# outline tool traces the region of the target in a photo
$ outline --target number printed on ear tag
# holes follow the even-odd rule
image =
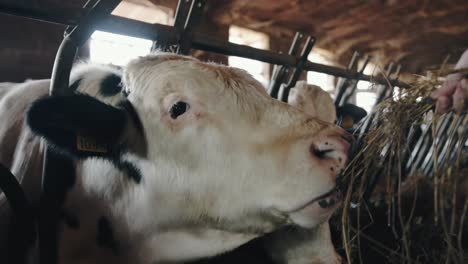
[[[77,150],[82,151],[88,152],[103,153],[107,153],[108,149],[106,145],[104,144],[99,144],[95,139],[78,135],[77,136]]]

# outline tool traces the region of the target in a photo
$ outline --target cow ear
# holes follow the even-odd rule
[[[355,122],[353,123],[357,123],[361,120],[367,115],[367,111],[364,109],[360,107],[353,104],[344,104],[344,105],[337,108],[337,115],[339,118],[343,118],[343,117],[348,116]]]
[[[72,95],[70,96],[57,96],[41,99],[33,103],[29,109],[26,116],[27,123],[33,132],[43,137],[50,144],[60,150],[78,157],[97,156],[102,156],[111,155],[119,149],[128,119],[124,110],[106,104],[94,98],[84,95]]]

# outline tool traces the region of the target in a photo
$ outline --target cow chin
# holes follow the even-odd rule
[[[170,231],[159,234],[148,241],[139,250],[139,255],[144,256],[145,259],[150,259],[155,262],[183,262],[191,260],[213,256],[232,250],[257,237],[257,235],[253,234],[236,233],[214,229],[206,228],[191,228],[174,231]],[[158,253],[157,257],[150,257],[154,252]]]
[[[327,221],[340,205],[340,201],[341,197],[340,193],[335,191],[331,191],[319,199],[315,199],[301,207],[293,211],[289,215],[290,221],[294,224],[304,228],[313,228],[326,221]]]

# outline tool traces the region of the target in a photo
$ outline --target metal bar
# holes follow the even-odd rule
[[[445,161],[449,155],[449,152],[452,150],[458,139],[458,137],[456,133],[455,132],[453,139],[451,140],[448,135],[442,135],[444,136],[443,140],[443,144],[439,144],[440,148],[439,146],[437,153],[438,153],[438,158],[436,162],[437,162],[439,168]],[[433,156],[431,160],[431,164],[424,169],[426,175],[430,175],[433,174],[434,165],[434,161],[435,157]],[[455,125],[458,128],[461,122],[460,118]]]
[[[69,168],[71,161],[67,161],[55,153],[44,142],[44,154],[42,178],[42,190],[40,198],[40,207],[38,223],[39,259],[40,264],[50,263],[53,264],[57,263],[58,251],[57,253],[58,243],[57,239],[59,211],[66,189],[63,185],[63,180],[67,175],[65,167]],[[78,47],[66,36],[59,48],[54,64],[49,91],[50,95],[57,95],[67,93],[70,72],[76,52]]]
[[[304,65],[308,58],[308,56],[313,47],[315,43],[315,38],[313,37],[308,37],[302,51],[299,59],[292,76],[288,84],[283,89],[280,97],[281,101],[286,102],[288,101],[289,93],[291,88],[294,87],[301,74],[303,70]]]
[[[387,84],[383,84],[379,85],[377,89],[378,91],[377,97],[375,102],[373,106],[377,105],[383,101],[388,93],[388,82]],[[387,76],[389,78],[394,65],[392,61],[387,67],[385,74],[385,76]]]
[[[34,245],[36,238],[36,218],[33,212],[33,208],[29,202],[19,182],[9,169],[0,163],[0,194],[3,190],[6,199],[9,203],[9,207],[12,213],[12,220],[8,230],[6,258],[2,260],[6,263],[28,263],[27,258],[27,249]]]
[[[178,48],[177,53],[186,55],[189,54],[192,44],[192,35],[195,27],[199,24],[206,4],[206,0],[194,0],[191,6],[186,19],[183,31],[180,33],[179,44]]]
[[[291,78],[288,83],[288,87],[291,88],[295,86],[299,78],[302,73],[304,64],[307,60],[310,53],[314,45],[315,45],[316,39],[315,37],[308,37],[302,50],[300,58],[299,65],[297,65],[293,74]]]
[[[84,12],[84,13],[80,15],[78,21],[87,15],[89,15],[89,10],[90,10],[102,0],[87,0],[87,2],[83,5],[81,10],[85,11]],[[74,26],[73,25],[69,25],[65,30],[65,34],[69,34],[74,28]]]
[[[120,2],[120,0],[101,0],[96,3],[93,7],[84,17],[80,19],[80,23],[72,29],[69,33],[69,37],[74,41],[76,45],[81,46],[90,36],[94,31],[96,27],[94,26],[100,22],[106,17],[110,15],[111,13]]]
[[[337,107],[341,106],[340,104],[343,96],[347,87],[348,87],[348,80],[344,79],[339,79],[338,82],[336,90],[335,105]],[[357,62],[358,52],[355,51],[348,65],[347,70],[351,70]]]
[[[248,58],[257,60],[273,64],[279,64],[294,67],[296,64],[297,60],[294,56],[282,54],[270,51],[262,50],[242,45],[219,41],[207,35],[194,33],[193,44],[194,48],[223,54]],[[304,66],[304,70],[309,71],[313,71],[351,79],[356,79],[375,82],[375,83],[388,84],[387,80],[382,77],[377,77],[366,75],[359,75],[358,72],[349,70],[326,65],[324,65],[307,61]],[[403,88],[410,88],[408,84],[398,81],[389,81],[394,85]]]
[[[429,150],[433,147],[431,146],[432,142],[432,135],[430,132],[431,126],[428,127],[429,132],[427,132],[428,130],[425,130],[426,134],[423,134],[418,142],[417,146],[417,150],[413,150],[414,154],[413,162],[408,165],[410,165],[409,170],[409,174],[412,175],[420,168],[420,164],[424,162],[424,159]]]
[[[465,118],[465,114],[461,114],[457,120],[453,118],[449,121],[451,122],[447,122],[445,127],[441,127],[438,132],[437,137],[438,142],[437,143],[437,148],[434,150],[437,152],[438,156],[437,164],[441,164],[445,159],[446,153],[451,149],[453,143],[448,141],[450,135],[447,132],[449,128],[453,126],[455,130],[459,128]],[[428,163],[424,164],[422,168],[425,174],[432,174],[433,170],[434,160],[435,158],[434,153],[429,153],[429,159]],[[454,141],[458,140],[457,139],[457,134],[454,135]]]
[[[347,103],[351,97],[355,92],[359,81],[355,80],[352,83],[351,89],[346,89],[344,97],[340,103],[340,105],[343,105]],[[370,60],[370,56],[366,55],[365,58],[362,68],[359,70],[359,74],[363,74],[364,71],[368,64]]]
[[[190,9],[192,0],[179,0],[177,6],[175,15],[174,28],[181,30],[184,28],[187,15]]]
[[[79,17],[81,17],[81,10],[77,12],[71,9],[66,9],[66,8],[58,10],[58,9],[52,7],[46,10],[44,10],[22,6],[0,4],[0,13],[39,21],[49,23],[63,25],[67,26],[70,25],[76,25]]]
[[[184,28],[186,18],[191,6],[191,0],[179,0],[174,17],[174,24],[173,28],[174,28],[176,32],[182,32]],[[177,45],[179,41],[178,37],[173,38],[161,37],[156,38],[150,38],[154,40],[152,48],[152,51],[157,50],[167,51],[171,51],[171,47]]]
[[[417,144],[417,148],[413,149],[415,159],[411,164],[410,170],[410,174],[414,174],[418,170],[425,167],[425,165],[430,161],[433,150],[433,140],[437,140],[438,135],[434,135],[437,137],[433,138],[432,132],[432,128],[433,124],[430,124],[427,128],[423,133],[420,138]],[[452,113],[448,113],[438,124],[437,130],[440,135],[441,131],[445,132],[445,128],[449,123],[452,118]]]
[[[296,67],[298,59],[293,56],[285,54],[280,54],[272,51],[268,51],[218,40],[208,35],[194,32],[192,40],[192,48],[228,55],[236,56],[253,59],[273,64],[284,65],[290,67]],[[360,75],[358,72],[341,68],[306,61],[304,66],[304,70],[309,71],[313,71],[350,79],[355,79],[369,81],[382,84],[388,84],[386,79],[382,77],[375,77],[367,75]],[[128,27],[126,28],[115,28],[117,27],[108,28],[107,30],[114,33],[125,32],[126,35],[131,36],[155,40],[159,37],[156,33],[145,30],[138,30],[134,27],[127,24],[123,18],[110,15],[110,19],[119,23],[121,27]],[[141,22],[138,25],[146,24],[145,28],[152,27],[157,31],[168,27],[173,31],[167,35],[177,35],[173,27],[157,24],[149,24]],[[65,19],[58,15],[42,15],[43,21],[55,23],[59,21],[63,23]],[[402,88],[409,88],[409,85],[397,80],[391,80],[392,85]],[[0,13],[16,14],[3,5],[0,5]],[[101,29],[106,22],[95,25],[97,29]],[[31,14],[38,10],[28,9]],[[22,17],[29,17],[27,14],[21,13]],[[132,23],[134,26],[136,23]],[[133,32],[135,29],[136,33]]]
[[[412,142],[410,142],[411,145],[415,144],[412,150],[408,161],[406,165],[406,171],[410,173],[412,172],[416,165],[415,164],[419,159],[419,155],[423,148],[426,140],[426,136],[427,138],[429,133],[430,134],[429,130],[431,129],[431,125],[427,125],[427,126],[423,128],[421,132],[418,136],[418,137],[412,139]]]
[[[43,175],[42,182],[42,190],[40,198],[39,226],[38,230],[39,246],[39,264],[53,264],[57,263],[58,251],[58,242],[57,238],[59,211],[64,200],[65,195],[69,187],[69,180],[74,171],[74,166],[72,160],[51,150],[45,143],[44,146]],[[90,36],[94,32],[96,23],[97,24],[110,14],[113,9],[120,3],[120,0],[100,0],[95,3],[92,9],[91,8],[75,27],[70,26],[66,29],[64,38],[57,53],[52,73],[49,93],[51,96],[66,94],[72,92],[68,89],[70,72],[78,47],[82,45]]]
[[[447,132],[447,130],[454,121],[454,116],[451,112],[450,114],[444,116],[442,122],[438,125],[437,129],[437,133],[433,139],[432,137],[432,143],[436,140],[436,146],[435,148],[433,143],[431,146],[430,152],[429,152],[424,156],[426,157],[423,164],[422,164],[420,168],[424,171],[426,171],[426,169],[429,165],[429,167],[433,165],[434,157],[434,152],[439,153],[444,144],[445,138],[448,137]]]
[[[389,79],[398,80],[400,75],[401,69],[402,68],[400,64],[398,64],[396,69],[394,73],[390,75],[389,74]],[[385,98],[393,97],[395,86],[391,86],[390,89],[387,89],[387,94],[386,92]],[[394,76],[393,78],[391,77],[392,75]]]
[[[278,98],[278,94],[282,83],[284,83],[284,80],[287,76],[289,72],[289,67],[287,67],[283,65],[274,68],[273,74],[270,82],[268,90],[271,97],[276,98]],[[295,55],[298,51],[304,34],[299,32],[296,32],[293,40],[289,49],[288,54],[291,55],[295,56]]]
[[[177,35],[176,31],[174,31],[172,26],[165,25],[159,24],[150,24],[143,22],[126,18],[115,16],[109,16],[109,18],[101,22],[96,25],[96,29],[103,31],[136,37],[140,38],[144,38],[153,40],[166,39],[168,43],[177,43]]]

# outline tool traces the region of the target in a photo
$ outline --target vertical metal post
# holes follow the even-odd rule
[[[345,92],[348,86],[348,80],[344,78],[340,78],[338,81],[336,89],[335,106],[337,107],[341,106],[340,103]],[[354,68],[357,63],[357,59],[359,55],[359,53],[358,52],[354,52],[349,64],[348,65],[347,69],[350,70]]]
[[[283,65],[275,65],[272,76],[269,86],[268,91],[271,97],[276,98],[278,98],[279,91],[282,83],[283,83],[285,78],[288,76],[289,72],[289,67],[287,67]],[[291,55],[295,56],[299,49],[303,38],[304,34],[300,32],[296,32],[296,33],[292,42],[290,48],[287,55]]]
[[[347,103],[351,97],[355,93],[359,80],[352,80],[352,84],[350,89],[346,89],[345,92],[345,94],[343,98],[340,103],[340,105],[343,105]],[[362,75],[370,60],[370,58],[367,54],[365,57],[365,59],[363,65],[357,74]]]
[[[308,58],[308,56],[313,47],[315,43],[315,38],[313,37],[308,37],[302,51],[294,72],[288,84],[283,89],[280,93],[280,97],[281,101],[286,102],[288,101],[288,97],[289,95],[290,89],[294,87],[301,74],[303,70],[304,65]]]
[[[41,264],[48,263],[54,264],[57,263],[57,250],[58,246],[57,239],[57,227],[60,207],[61,207],[67,187],[67,181],[73,172],[74,168],[71,160],[55,153],[43,142],[44,150],[42,190],[40,198],[40,209],[38,222],[39,260]],[[49,92],[51,96],[58,95],[63,95],[67,93],[70,72],[77,49],[77,46],[66,36],[59,48],[54,65]]]
[[[8,231],[6,259],[1,260],[7,263],[27,264],[27,249],[33,246],[36,238],[36,229],[35,216],[32,208],[20,184],[14,175],[10,171],[8,168],[0,164],[0,190],[4,195],[9,204],[11,211],[12,221]]]
[[[183,31],[187,16],[191,6],[192,0],[179,0],[174,17],[174,23],[173,27],[179,35]],[[179,43],[175,42],[170,38],[159,38],[153,41],[153,45],[151,49],[153,51],[158,50],[168,52],[170,52],[173,47]]]
[[[198,25],[200,21],[206,4],[206,0],[194,0],[190,8],[183,30],[180,34],[179,42],[179,46],[177,52],[177,53],[186,55],[190,52],[192,44],[192,36],[194,28]]]
[[[71,159],[62,155],[59,155],[54,152],[44,143],[44,151],[42,189],[40,200],[40,209],[38,223],[39,259],[39,264],[56,264],[58,255],[58,244],[57,233],[59,213],[67,191],[74,182],[74,165]],[[96,2],[93,6],[77,26],[67,28],[65,32],[65,36],[58,50],[54,64],[49,92],[51,96],[68,94],[72,92],[68,89],[70,73],[78,47],[82,45],[90,36],[94,31],[94,27],[110,14],[113,9],[120,3],[120,0],[101,0]],[[92,1],[89,1],[85,4],[90,5]]]
[[[382,84],[383,85],[378,85],[377,90],[377,96],[375,104],[376,105],[380,103],[385,99],[389,89],[388,85]],[[389,78],[393,69],[393,67],[394,65],[392,61],[387,67],[385,74],[387,77],[388,78]]]

